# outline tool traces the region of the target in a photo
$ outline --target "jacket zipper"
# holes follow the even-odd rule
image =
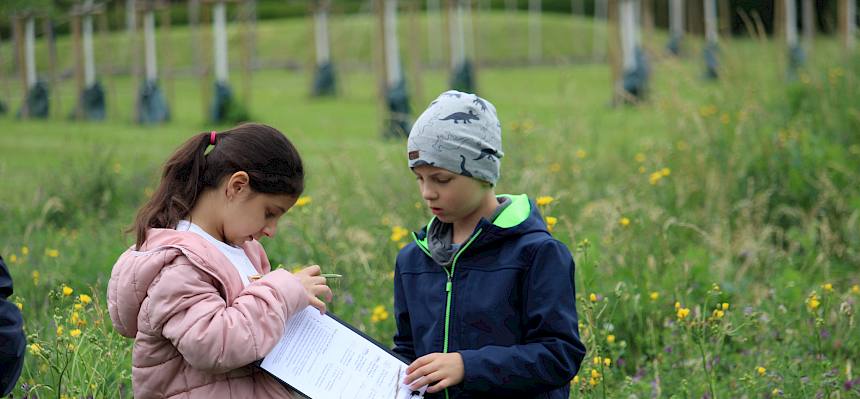
[[[465,245],[455,254],[450,271],[449,271],[443,267],[447,275],[446,292],[445,328],[444,332],[443,349],[443,353],[448,353],[449,334],[450,322],[450,315],[453,286],[452,280],[458,258],[481,233],[482,229],[479,229]],[[448,389],[446,387],[445,392],[445,397],[448,399],[449,397]]]

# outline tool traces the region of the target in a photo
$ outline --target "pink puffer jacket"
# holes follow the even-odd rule
[[[135,339],[132,360],[132,377],[134,398],[292,398],[289,392],[272,378],[249,365],[269,353],[283,333],[285,321],[309,304],[304,289],[297,277],[284,270],[270,271],[271,267],[262,246],[256,241],[246,242],[243,248],[253,264],[264,277],[244,288],[239,274],[226,257],[213,245],[194,233],[163,229],[150,229],[144,245],[137,251],[133,247],[122,254],[114,266],[108,288],[108,308],[114,327],[123,336]]]

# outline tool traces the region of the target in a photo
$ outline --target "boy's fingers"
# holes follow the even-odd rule
[[[428,373],[421,379],[420,384],[415,384],[409,388],[415,390],[419,389],[422,385],[429,385],[433,386],[438,385],[438,381],[444,379],[444,373],[440,370],[435,370]]]
[[[412,373],[417,369],[433,360],[430,357],[434,354],[428,354],[417,359],[410,364],[407,369],[407,374],[411,374]]]
[[[443,379],[437,383],[430,386],[428,388],[426,392],[430,393],[434,393],[439,392],[445,389],[446,388],[450,387],[450,381],[448,378],[444,378],[446,379]]]

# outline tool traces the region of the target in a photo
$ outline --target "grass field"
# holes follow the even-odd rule
[[[479,93],[495,103],[503,124],[505,155],[498,192],[546,196],[542,210],[557,237],[575,252],[580,328],[590,352],[574,383],[571,397],[860,397],[855,361],[860,358],[860,333],[856,318],[860,289],[860,79],[857,60],[839,55],[839,47],[828,39],[817,40],[808,69],[794,83],[785,83],[783,53],[777,44],[749,40],[724,42],[722,57],[724,72],[720,82],[701,81],[702,67],[695,43],[682,60],[663,57],[659,38],[651,43],[656,52],[650,101],[634,107],[609,107],[609,70],[603,63],[481,69]],[[22,307],[31,343],[26,368],[14,397],[23,397],[25,389],[42,397],[130,397],[130,342],[113,332],[105,311],[106,283],[114,260],[133,240],[122,232],[156,184],[159,165],[188,135],[213,128],[204,122],[200,82],[186,75],[173,82],[172,123],[151,129],[130,124],[135,82],[126,77],[110,78],[110,121],[80,124],[63,119],[73,105],[71,81],[58,88],[63,109],[49,121],[19,121],[8,115],[0,118],[0,178],[5,190],[0,206],[0,250],[15,279],[15,300]],[[428,217],[405,161],[403,141],[381,140],[373,73],[359,68],[341,75],[342,95],[333,99],[308,99],[309,77],[304,71],[266,70],[254,73],[250,107],[254,120],[276,126],[295,142],[308,165],[307,204],[289,212],[274,239],[263,242],[273,263],[289,269],[313,263],[345,277],[336,287],[332,311],[385,343],[391,343],[393,260],[405,239],[399,231],[420,229]],[[273,58],[276,32],[309,32],[303,21],[281,21],[261,25],[261,58]],[[437,69],[423,74],[423,97],[412,101],[416,115],[445,85],[447,77]],[[553,45],[569,39],[547,35],[550,60],[573,59],[576,50]],[[494,43],[485,53],[486,60],[517,59],[509,47]],[[370,38],[371,21],[352,16],[350,21],[363,33],[338,33]],[[485,31],[504,33],[505,14],[498,14]],[[287,54],[305,51],[302,40],[289,35]],[[358,45],[347,58],[360,64],[369,50]],[[570,27],[558,15],[548,23],[560,32]],[[2,99],[18,108],[13,86]],[[526,16],[515,16],[515,27],[525,33]]]

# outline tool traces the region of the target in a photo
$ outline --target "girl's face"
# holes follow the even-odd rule
[[[427,206],[438,219],[446,223],[453,223],[461,221],[475,212],[480,208],[488,187],[478,180],[450,172],[445,169],[427,165],[423,165],[411,169],[416,176],[421,194]]]
[[[247,241],[258,240],[263,236],[270,237],[275,236],[278,220],[296,203],[297,197],[284,194],[266,194],[252,191],[247,180],[247,175],[243,172],[238,172],[229,179],[225,192],[227,200],[222,219],[222,231],[226,243],[238,246]]]

